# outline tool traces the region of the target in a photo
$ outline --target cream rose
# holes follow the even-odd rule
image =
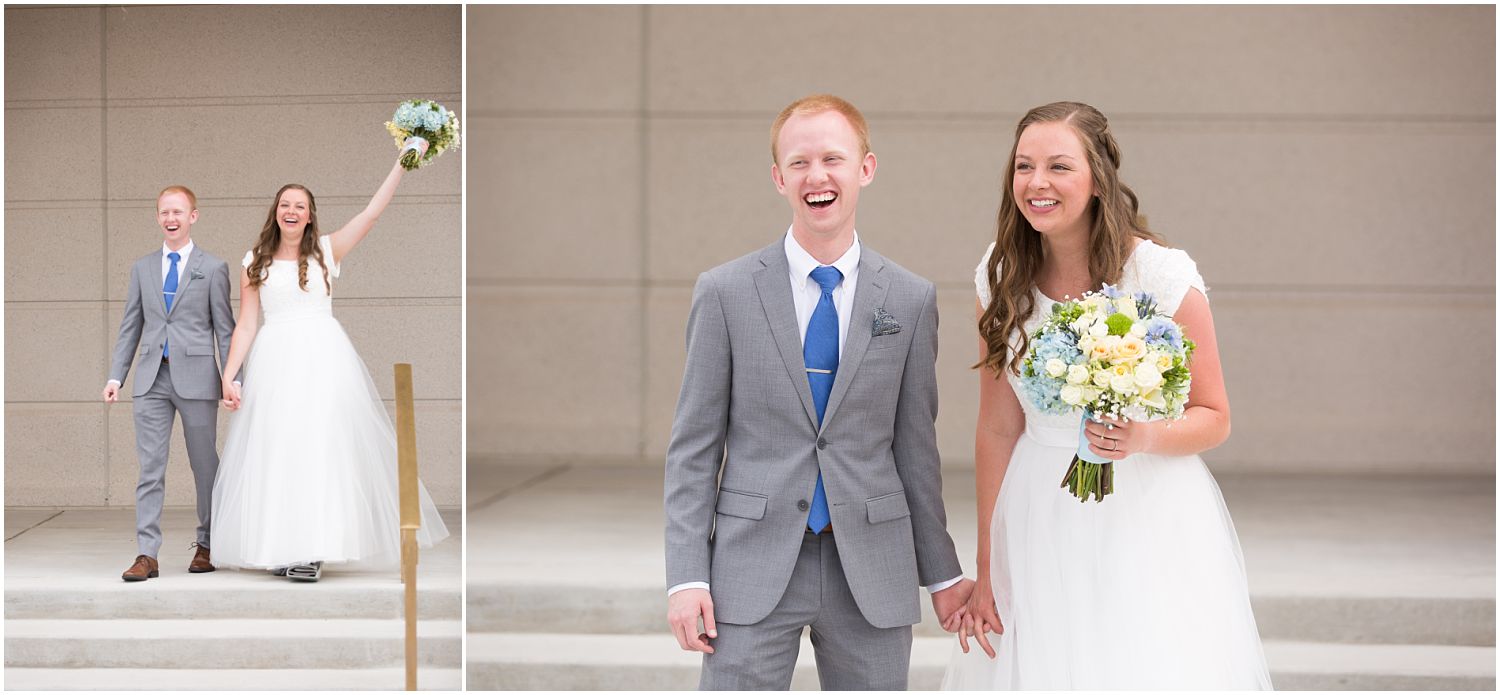
[[[1099,388],[1104,388],[1109,385],[1111,376],[1110,372],[1103,370],[1095,372],[1092,377],[1092,383]]]
[[[1079,406],[1083,404],[1083,388],[1074,384],[1067,384],[1061,388],[1059,396],[1063,402],[1073,406]]]
[[[1113,301],[1114,306],[1119,312],[1124,314],[1133,320],[1139,320],[1136,304],[1133,298],[1128,296],[1124,296],[1118,298]]]
[[[1120,364],[1137,361],[1143,357],[1146,351],[1146,346],[1143,340],[1133,335],[1128,335],[1120,338],[1112,347],[1110,361],[1115,364]]]
[[[1066,373],[1068,365],[1058,358],[1050,358],[1045,364],[1045,370],[1048,376],[1055,378],[1061,377]]]
[[[1104,320],[1096,320],[1089,329],[1089,334],[1096,338],[1102,339],[1109,335],[1108,327]]]
[[[1135,383],[1133,377],[1128,375],[1115,374],[1111,376],[1109,385],[1111,390],[1121,394],[1128,394],[1135,391]]]

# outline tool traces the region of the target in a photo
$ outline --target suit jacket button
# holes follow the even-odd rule
[[[798,500],[797,506],[799,511],[808,511],[809,507],[809,503],[805,500]]]
[[[817,448],[821,450],[826,448],[827,443],[826,439],[820,437],[817,442]]]

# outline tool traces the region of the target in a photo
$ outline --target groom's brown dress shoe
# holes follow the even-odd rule
[[[143,581],[149,578],[158,578],[158,564],[156,559],[146,555],[138,555],[131,567],[122,574],[122,579],[128,582]]]
[[[210,563],[210,548],[194,543],[196,551],[188,569],[189,573],[203,573],[212,572],[216,570],[215,566]]]

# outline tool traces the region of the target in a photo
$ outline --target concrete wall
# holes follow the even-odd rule
[[[1194,256],[1208,282],[1233,407],[1234,435],[1206,457],[1216,470],[1490,472],[1494,463],[1495,51],[1493,6],[1061,7],[608,7],[476,6],[467,10],[472,181],[468,211],[468,444],[471,462],[539,459],[662,460],[680,381],[691,284],[699,271],[772,242],[788,225],[789,213],[769,181],[767,130],[776,112],[799,95],[830,90],[860,105],[870,122],[880,173],[861,197],[860,234],[870,246],[939,284],[941,327],[939,444],[949,463],[971,462],[977,400],[972,269],[992,237],[1002,172],[1016,120],[1031,106],[1066,98],[1092,103],[1109,115],[1125,154],[1122,175],[1140,194],[1152,227]]]
[[[193,231],[195,243],[238,268],[281,184],[301,181],[315,192],[329,232],[361,210],[388,171],[396,150],[383,126],[400,100],[420,95],[461,110],[461,9],[456,6],[6,8],[5,14],[5,432],[5,504],[132,506],[137,470],[130,403],[105,406],[100,397],[124,304],[130,264],[162,243],[154,218],[155,194],[168,183],[185,183],[199,195],[200,219]],[[395,199],[369,237],[348,259],[336,289],[335,312],[368,365],[382,396],[393,398],[392,363],[413,362],[422,476],[439,505],[461,504],[461,178],[463,150],[405,178]],[[168,474],[167,503],[192,504],[192,485],[180,434],[176,435]],[[221,435],[229,418],[221,408]]]

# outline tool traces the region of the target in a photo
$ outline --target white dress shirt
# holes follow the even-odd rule
[[[823,265],[799,245],[789,228],[783,241],[789,267],[789,276],[799,329],[799,335],[805,344],[805,332],[822,294],[822,288],[810,275],[813,270]],[[851,247],[838,259],[831,264],[842,273],[843,277],[832,293],[832,298],[839,320],[839,353],[841,359],[848,332],[858,274],[861,247],[856,230]],[[709,584],[705,582],[687,582],[668,589],[668,596],[679,591],[695,588],[709,590]],[[958,582],[964,577],[960,576],[927,587],[929,592],[938,592]]]

